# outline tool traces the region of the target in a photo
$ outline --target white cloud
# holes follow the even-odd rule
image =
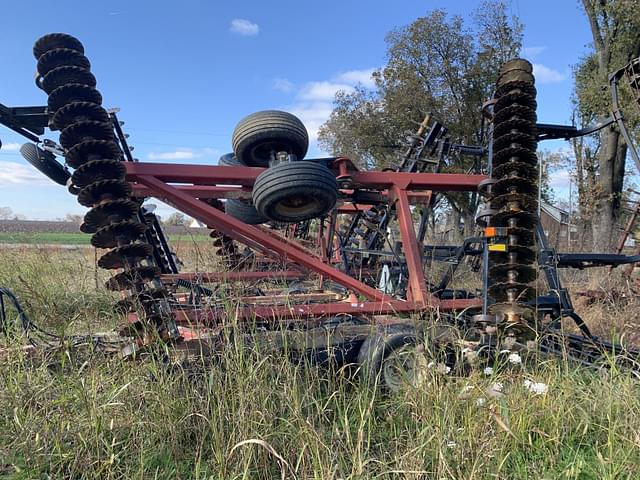
[[[319,128],[329,117],[333,109],[333,102],[338,91],[353,92],[358,84],[368,88],[376,87],[372,75],[376,68],[350,70],[337,73],[326,80],[309,81],[305,83],[296,90],[294,85],[286,79],[274,79],[273,88],[285,92],[296,92],[292,104],[284,108],[301,119],[308,131],[311,142],[316,142]]]
[[[232,19],[229,30],[230,32],[245,36],[253,36],[258,35],[259,31],[259,25],[248,20],[244,19]]]
[[[306,83],[301,89],[298,94],[298,98],[305,101],[333,101],[336,93],[341,90],[349,92],[353,91],[353,87],[344,83],[336,83],[329,81],[315,81]]]
[[[187,160],[205,157],[206,156],[215,156],[220,154],[219,150],[209,147],[196,150],[189,148],[180,148],[173,151],[157,152],[151,152],[147,155],[149,160]]]
[[[13,162],[0,161],[0,186],[33,185],[37,185],[41,186],[48,185],[55,185],[55,183],[50,180],[43,174],[39,172],[34,168],[29,165]]]
[[[546,50],[548,48],[545,46],[532,46],[528,47],[524,47],[522,50],[522,55],[525,57],[534,57],[540,54]]]
[[[356,70],[352,70],[348,71],[338,74],[335,78],[336,81],[343,82],[350,85],[362,84],[364,87],[371,88],[375,87],[375,83],[372,76],[376,68],[369,68],[371,69]]]
[[[289,112],[297,116],[304,124],[308,131],[310,139],[313,143],[317,140],[319,128],[329,117],[333,109],[332,103],[328,102],[303,103],[294,104],[289,110]]]
[[[19,151],[21,144],[17,143],[4,143],[6,144],[2,144],[1,150],[4,151]]]
[[[176,151],[164,152],[150,152],[148,156],[149,160],[179,160],[190,159],[195,158],[196,154],[192,151],[188,150],[174,150]]]
[[[283,92],[287,93],[294,90],[295,86],[292,82],[285,78],[275,78],[272,83],[273,89]]]
[[[549,181],[549,185],[553,188],[568,188],[571,181],[572,176],[572,172],[568,170],[561,170],[553,172],[550,176]]]
[[[558,83],[564,81],[567,77],[567,75],[546,66],[542,64],[537,63],[533,63],[533,73],[536,78],[536,81],[541,84]]]

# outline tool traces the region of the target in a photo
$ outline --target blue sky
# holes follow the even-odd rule
[[[466,15],[478,5],[478,1],[332,0],[313,2],[282,0],[224,1],[184,0],[180,2],[116,0],[100,2],[26,0],[22,2],[4,2],[3,16],[12,20],[2,24],[0,55],[4,73],[0,76],[0,102],[9,106],[46,104],[45,94],[33,85],[35,62],[30,51],[34,42],[42,34],[57,31],[75,34],[84,44],[107,107],[119,107],[136,156],[142,161],[181,162],[215,164],[220,154],[230,151],[230,137],[237,120],[254,111],[269,108],[285,109],[301,117],[312,137],[331,111],[331,101],[336,90],[370,82],[370,71],[385,64],[385,33],[396,27],[405,25],[435,8],[444,8],[451,13]],[[576,0],[547,1],[506,0],[511,13],[518,15],[525,26],[525,56],[535,64],[539,94],[539,121],[549,123],[570,123],[571,66],[586,52],[591,39],[587,21]],[[53,184],[22,160],[17,150],[23,139],[0,126],[0,207],[10,207],[14,212],[35,219],[51,219],[85,211],[65,189]],[[559,187],[566,184],[567,176],[559,173],[552,181]],[[562,141],[542,145],[550,150],[564,147]],[[313,146],[310,154],[320,152]]]

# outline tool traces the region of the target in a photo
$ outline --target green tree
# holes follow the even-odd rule
[[[7,207],[0,207],[0,220],[9,220],[14,218],[15,216],[11,208]]]
[[[575,83],[574,95],[577,121],[584,126],[610,114],[611,108],[608,75],[621,68],[632,59],[640,55],[640,7],[637,0],[581,0],[588,20],[593,38],[593,50],[577,64],[574,71]],[[578,139],[573,142],[576,159],[576,169],[582,219],[590,224],[594,250],[609,250],[616,241],[618,232],[615,227],[620,221],[622,193],[624,184],[627,147],[616,124],[603,129],[591,138]],[[625,108],[628,125],[637,134],[639,123],[631,108]],[[623,97],[623,106],[628,106],[631,97],[626,93]]]
[[[572,167],[572,160],[566,151],[560,151],[538,150],[537,154],[540,167],[539,171],[540,175],[539,179],[540,197],[542,201],[551,204],[555,203],[554,191],[551,185],[551,177],[558,172],[565,170],[570,170]]]
[[[381,168],[398,161],[398,153],[389,147],[397,145],[403,137],[412,132],[428,112],[448,128],[451,136],[457,143],[478,144],[483,142],[481,106],[491,96],[499,67],[505,61],[517,55],[521,47],[522,27],[518,20],[507,15],[505,4],[499,1],[486,1],[466,20],[459,16],[451,16],[442,10],[435,10],[408,25],[392,31],[386,37],[388,62],[385,67],[374,73],[375,86],[373,90],[358,88],[352,92],[340,92],[336,95],[334,111],[319,132],[319,143],[327,150],[337,154],[349,156],[363,168]],[[455,214],[461,216],[466,236],[472,233],[474,215],[478,199],[476,194],[448,193],[447,198]],[[443,167],[443,171],[466,171],[472,166],[469,158],[452,156]]]
[[[188,220],[186,216],[183,214],[179,212],[174,212],[168,216],[166,220],[163,221],[164,224],[168,226],[179,226],[186,225]]]

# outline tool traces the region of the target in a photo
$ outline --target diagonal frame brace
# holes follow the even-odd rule
[[[316,272],[371,300],[386,303],[392,301],[391,297],[328,265],[319,259],[311,256],[265,233],[256,227],[246,224],[230,216],[178,189],[150,175],[136,175],[135,180],[149,188],[155,197],[159,198],[183,212],[209,225],[214,225],[216,229],[236,240],[271,257],[278,259],[286,258],[308,269]]]

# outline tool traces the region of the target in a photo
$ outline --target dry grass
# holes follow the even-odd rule
[[[16,353],[0,364],[0,476],[4,478],[78,478],[319,479],[424,478],[468,479],[501,478],[631,479],[640,478],[640,394],[636,378],[627,372],[600,372],[577,368],[558,361],[507,368],[490,377],[478,371],[459,379],[434,375],[428,388],[386,396],[365,387],[348,375],[289,361],[286,354],[263,353],[232,342],[214,361],[184,370],[169,369],[152,359],[129,363],[95,353],[58,352],[46,358],[26,359]],[[59,329],[77,331],[107,327],[117,322],[111,308],[114,297],[101,287],[106,273],[98,271],[97,287],[92,250],[58,251],[26,249],[0,252],[0,284],[14,289],[36,321]],[[635,329],[637,303],[622,306],[606,302],[588,307],[587,318],[613,318],[612,324],[602,324],[603,333]],[[204,245],[194,250],[182,244],[180,252],[190,267],[205,271],[216,264]],[[548,393],[536,396],[522,385],[526,379],[548,384]],[[503,385],[501,394],[496,393],[495,382]]]

